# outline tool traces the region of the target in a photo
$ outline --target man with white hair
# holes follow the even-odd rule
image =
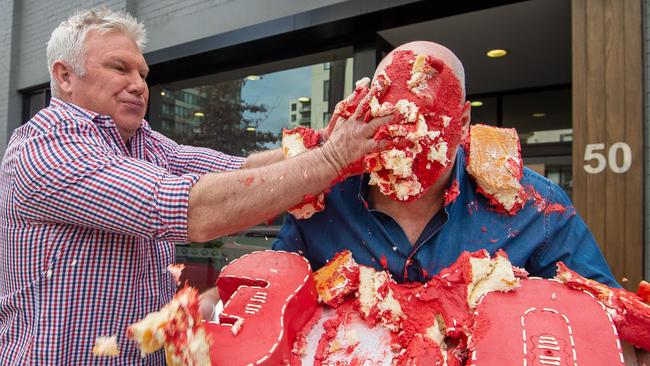
[[[561,188],[544,177],[528,169],[523,170],[521,183],[530,193],[528,202],[520,202],[520,211],[510,214],[497,212],[486,197],[477,192],[478,187],[466,169],[466,156],[461,145],[466,139],[470,125],[470,103],[465,100],[464,73],[460,60],[447,48],[436,43],[419,41],[405,44],[392,51],[378,66],[372,83],[389,83],[391,89],[383,96],[370,102],[377,114],[393,112],[392,106],[405,116],[423,116],[418,122],[409,123],[404,118],[381,127],[378,134],[393,142],[387,148],[366,158],[366,167],[371,174],[351,177],[334,187],[327,193],[325,210],[307,219],[299,219],[289,214],[273,249],[301,252],[310,261],[314,270],[320,268],[338,252],[349,249],[358,263],[389,271],[398,282],[426,281],[456,260],[462,252],[486,249],[492,254],[501,249],[505,250],[514,265],[525,268],[533,276],[554,277],[555,263],[560,260],[584,276],[612,286],[618,286],[593,237],[583,221],[571,206],[570,200]],[[430,66],[429,74],[421,71]]]
[[[304,197],[326,190],[335,179],[354,173],[347,167],[377,147],[372,135],[386,118],[363,123],[357,113],[333,130],[321,147],[284,162],[280,150],[256,154],[244,159],[207,149],[182,146],[152,130],[144,119],[149,95],[146,80],[148,68],[141,52],[145,42],[144,26],[128,15],[104,9],[79,12],[60,24],[52,33],[47,49],[53,99],[49,105],[13,133],[0,168],[0,231],[0,364],[83,365],[98,362],[133,364],[142,362],[134,344],[125,339],[126,327],[169,302],[177,286],[166,269],[174,260],[174,244],[205,241],[258,224],[301,202]],[[97,359],[91,352],[95,338],[115,336],[120,352],[118,360]],[[162,352],[146,359],[149,364],[165,364]]]

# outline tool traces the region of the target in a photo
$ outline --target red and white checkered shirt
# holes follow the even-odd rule
[[[203,173],[238,169],[245,160],[208,149],[179,145],[151,129],[145,120],[128,145],[123,142],[112,119],[53,98],[50,105],[13,133],[0,168],[0,364],[76,365],[97,364],[165,364],[162,351],[143,360],[133,342],[126,339],[126,327],[167,303],[175,292],[176,286],[166,267],[174,261],[174,243],[187,243],[187,215],[189,190]],[[121,355],[117,358],[93,357],[91,350],[96,337],[117,335]]]

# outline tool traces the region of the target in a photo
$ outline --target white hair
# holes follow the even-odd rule
[[[96,31],[104,34],[112,32],[120,32],[133,39],[140,49],[144,48],[146,41],[146,31],[143,24],[138,22],[135,18],[127,13],[118,12],[105,8],[94,8],[96,9],[82,10],[77,12],[64,21],[53,31],[47,44],[47,59],[50,76],[50,85],[53,97],[59,95],[59,86],[53,75],[53,63],[61,61],[70,67],[77,76],[82,77],[85,73],[85,40],[89,31]]]

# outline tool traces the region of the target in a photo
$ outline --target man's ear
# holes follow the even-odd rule
[[[465,141],[467,138],[469,133],[469,129],[471,118],[471,105],[469,101],[466,101],[463,108],[463,113],[461,117],[461,122],[462,130],[461,128],[462,136],[462,140],[460,141]]]
[[[73,77],[73,72],[70,67],[61,61],[56,61],[52,66],[52,76],[56,81],[61,92],[68,95],[72,92],[71,78]]]

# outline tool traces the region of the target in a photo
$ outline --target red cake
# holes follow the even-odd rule
[[[380,127],[374,138],[387,141],[387,146],[383,151],[368,155],[365,160],[365,169],[370,172],[370,185],[377,185],[383,194],[400,201],[409,201],[420,197],[441,175],[443,171],[453,163],[455,148],[460,143],[463,93],[462,86],[452,70],[443,62],[430,56],[409,51],[394,51],[390,64],[383,71],[379,70],[375,76],[372,84],[378,92],[370,101],[370,115],[374,118],[393,114],[393,119],[387,124]]]
[[[556,281],[540,279],[521,280],[521,287],[515,291],[504,293],[492,293],[484,297],[478,306],[474,315],[475,324],[469,346],[472,352],[468,364],[475,365],[624,365],[620,343],[611,319],[603,306],[590,295],[580,291],[573,291]]]
[[[149,314],[142,320],[130,326],[127,331],[127,337],[137,342],[143,357],[164,347],[167,364],[173,366],[180,366],[205,365],[210,363],[209,351],[211,340],[207,334],[198,307],[198,293],[195,288],[185,287],[177,292],[173,299],[160,310]]]
[[[282,151],[286,159],[297,155],[319,146],[320,136],[320,132],[304,127],[298,127],[291,130],[283,129],[282,138]],[[325,194],[321,193],[317,195],[309,195],[305,197],[302,203],[288,210],[288,212],[292,214],[298,219],[305,219],[310,218],[314,214],[321,211],[325,208]]]
[[[640,348],[650,351],[650,306],[643,301],[644,299],[631,292],[617,288],[612,288],[593,280],[587,279],[581,276],[567,267],[562,262],[558,262],[556,278],[571,288],[584,291],[590,293],[603,303],[612,317],[621,338]]]
[[[637,294],[645,303],[650,305],[650,283],[649,283],[645,281],[641,281],[638,289]]]
[[[347,295],[357,290],[359,282],[359,266],[354,260],[350,251],[346,250],[336,254],[326,265],[314,273],[314,278],[319,298],[320,301],[332,307],[336,307],[342,303]]]
[[[209,354],[213,365],[219,366],[242,365],[281,365],[291,360],[291,350],[297,334],[310,319],[317,306],[317,294],[310,266],[306,259],[294,253],[275,251],[263,251],[246,255],[232,262],[223,269],[217,281],[217,286],[221,300],[225,303],[223,311],[219,317],[220,323],[206,323],[206,332],[214,340]]]
[[[472,125],[470,131],[470,137],[466,145],[467,155],[467,170],[477,185],[477,190],[488,198],[491,204],[499,210],[514,215],[526,203],[526,194],[520,182],[523,173],[523,163],[521,158],[519,138],[515,129],[500,128],[483,125]]]

